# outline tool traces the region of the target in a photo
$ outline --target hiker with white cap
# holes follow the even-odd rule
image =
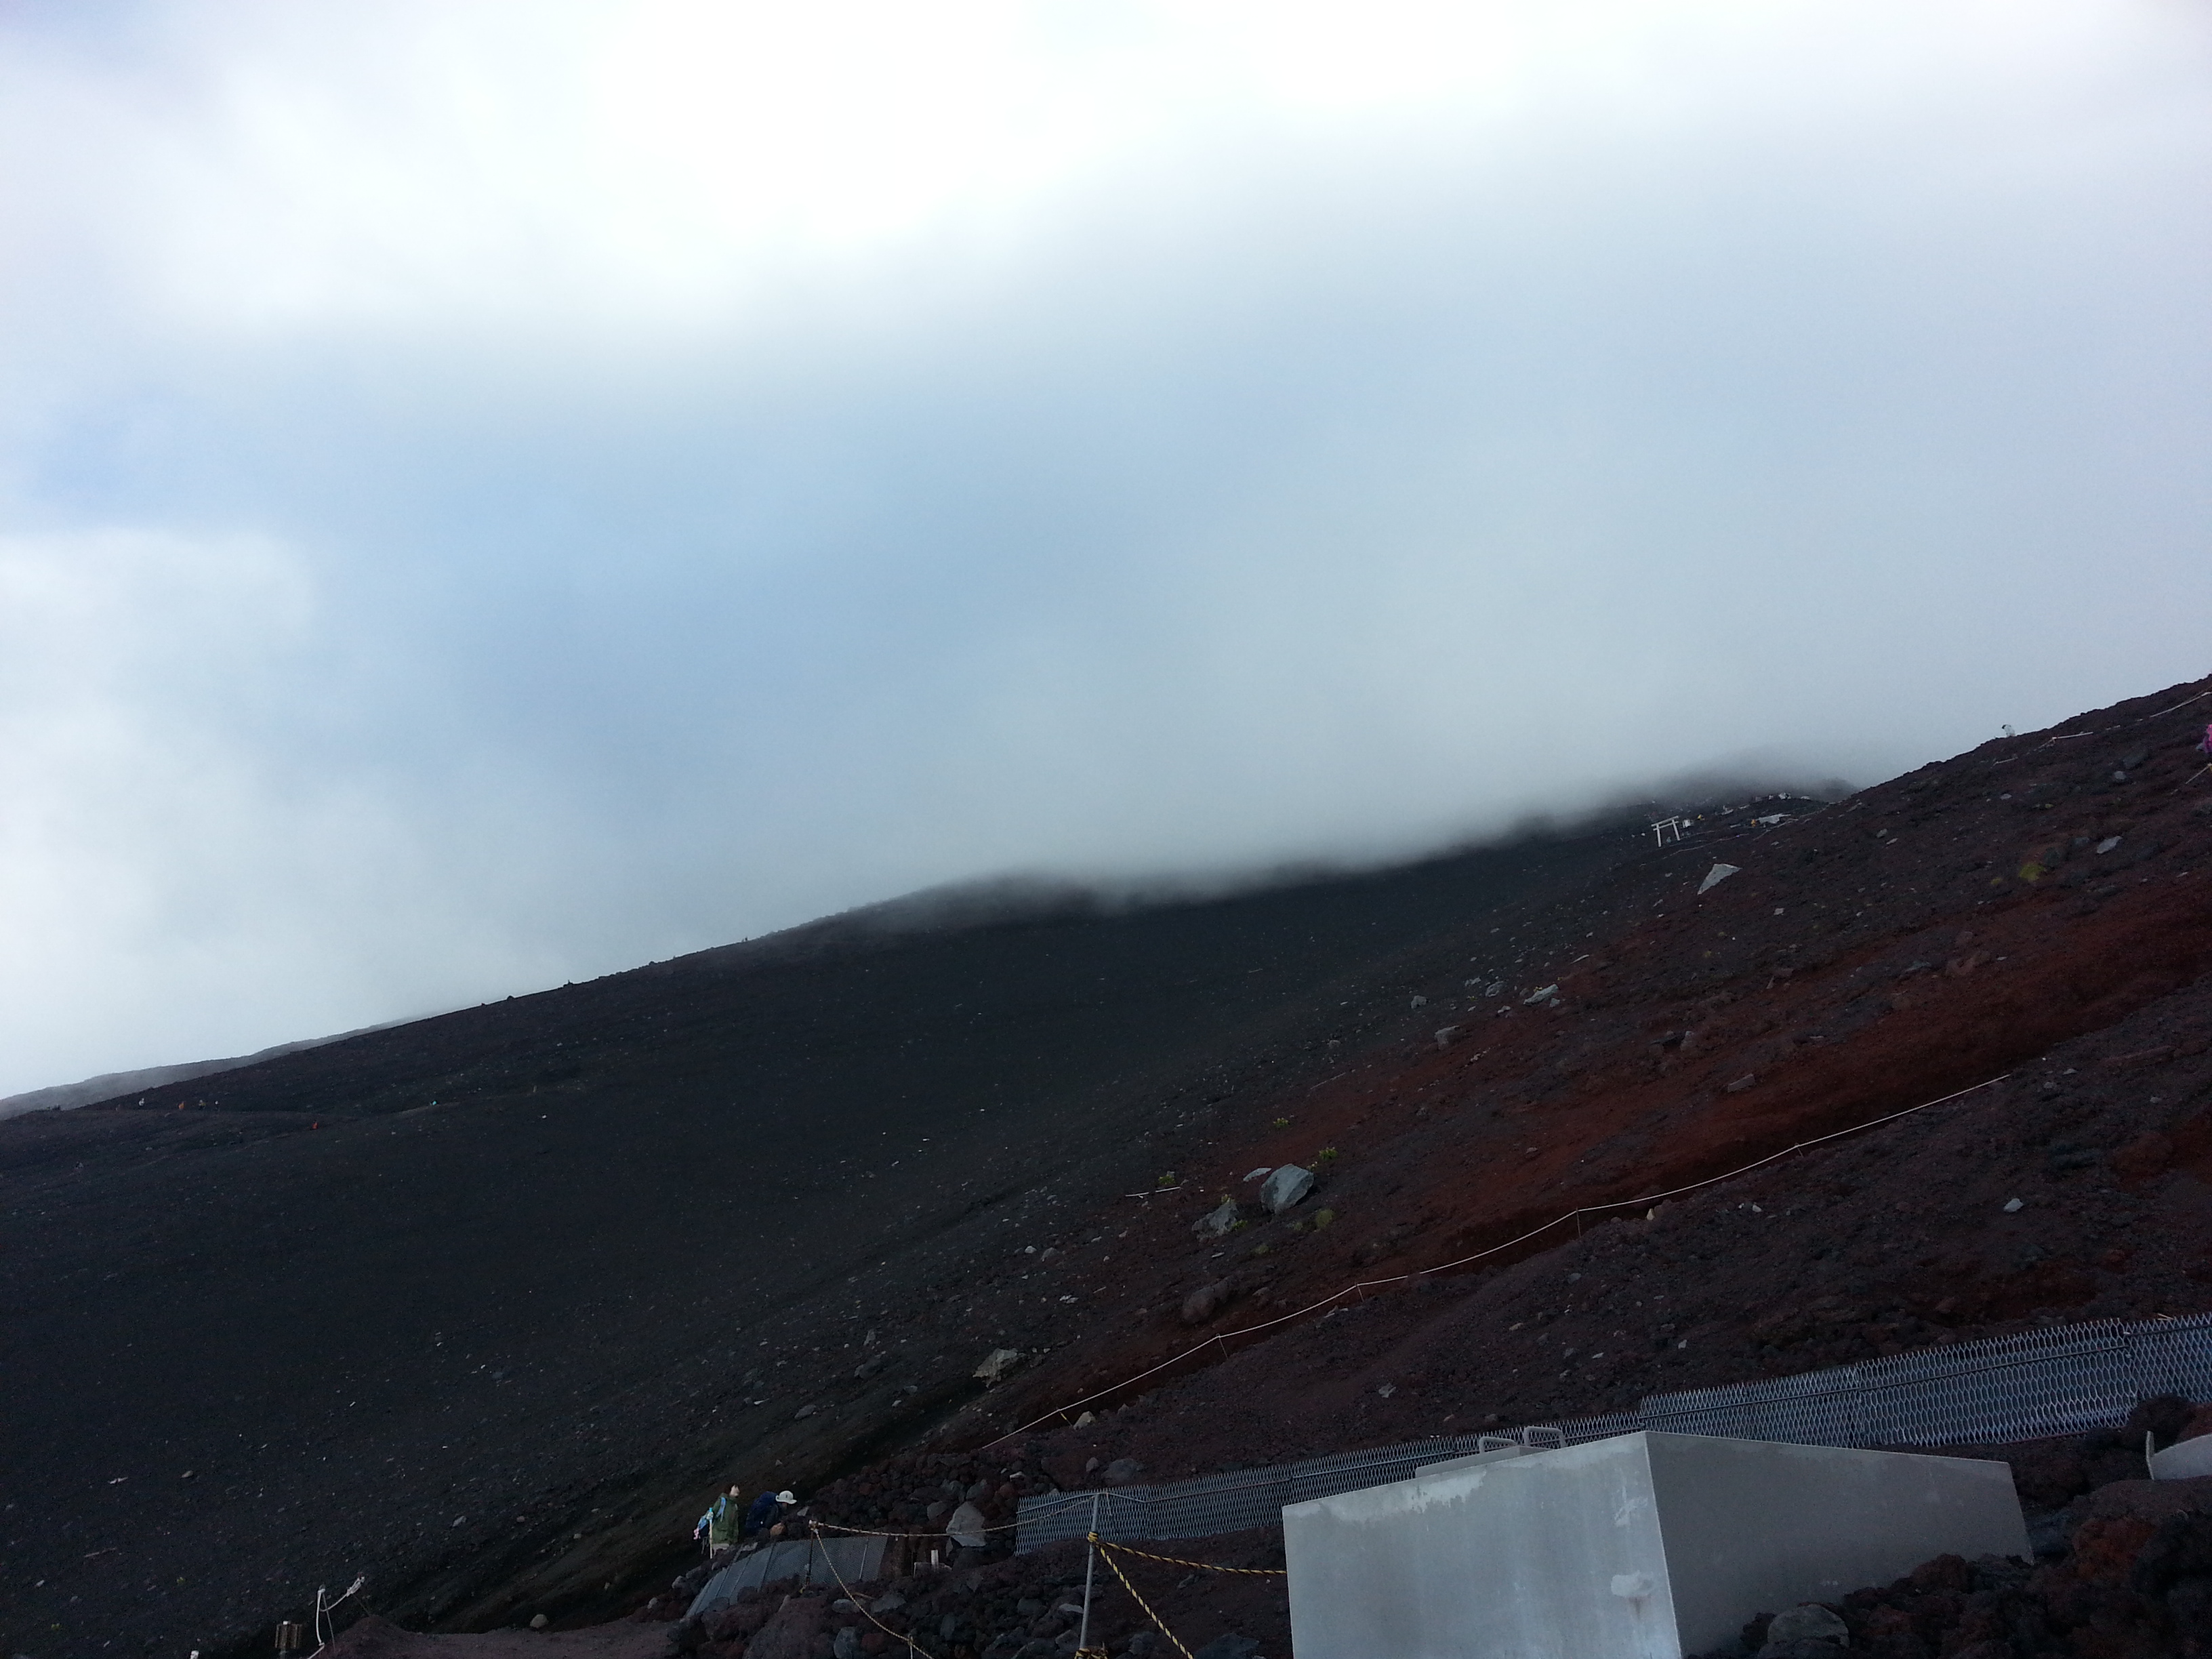
[[[794,1492],[787,1489],[774,1492],[763,1492],[744,1515],[742,1534],[750,1538],[766,1530],[769,1537],[781,1536],[781,1514],[796,1503]]]

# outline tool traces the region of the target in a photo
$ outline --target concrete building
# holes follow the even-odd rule
[[[1674,1659],[1727,1644],[1755,1613],[1838,1597],[1862,1585],[1887,1583],[1940,1553],[2027,1555],[2029,1547],[2008,1466],[1996,1462],[1644,1431],[1555,1450],[1473,1461],[1395,1483],[1284,1507],[1293,1640],[1298,1659]]]

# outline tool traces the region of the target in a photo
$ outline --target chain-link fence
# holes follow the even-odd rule
[[[1278,1523],[1282,1505],[1410,1478],[1419,1465],[1516,1443],[1538,1448],[1589,1441],[1641,1430],[1840,1446],[1959,1445],[2007,1443],[2118,1425],[2140,1399],[2166,1393],[2212,1400],[2212,1313],[2174,1320],[2095,1322],[1936,1348],[1780,1378],[1645,1397],[1637,1411],[1489,1434],[1452,1436],[1148,1487],[1056,1493],[1021,1502],[1017,1548],[1025,1551],[1096,1529],[1107,1540],[1201,1537]]]

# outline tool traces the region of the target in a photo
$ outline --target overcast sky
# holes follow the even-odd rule
[[[1447,5],[1255,0],[578,3],[576,0],[8,0],[0,17],[0,1093],[428,1012],[665,957],[931,884],[1013,870],[1114,877],[1403,852],[1715,763],[1874,781],[1994,736],[2206,672],[2212,607],[2212,28],[2193,3],[1559,0]]]

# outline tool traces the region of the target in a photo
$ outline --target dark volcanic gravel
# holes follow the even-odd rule
[[[368,1606],[404,1622],[471,1629],[532,1613],[611,1612],[665,1580],[705,1496],[720,1483],[811,1485],[921,1431],[980,1389],[969,1373],[994,1346],[1045,1351],[1082,1328],[1091,1311],[1048,1292],[1020,1249],[1157,1170],[1224,1098],[1324,1073],[1326,1048],[1301,1046],[1317,1016],[1359,1041],[1397,1004],[1396,957],[1636,854],[1637,838],[1610,830],[1200,903],[1116,910],[1071,897],[903,908],[363,1036],[120,1103],[0,1121],[0,1322],[9,1418],[0,1455],[0,1641],[41,1659],[125,1648],[262,1651],[273,1620],[366,1572]]]

